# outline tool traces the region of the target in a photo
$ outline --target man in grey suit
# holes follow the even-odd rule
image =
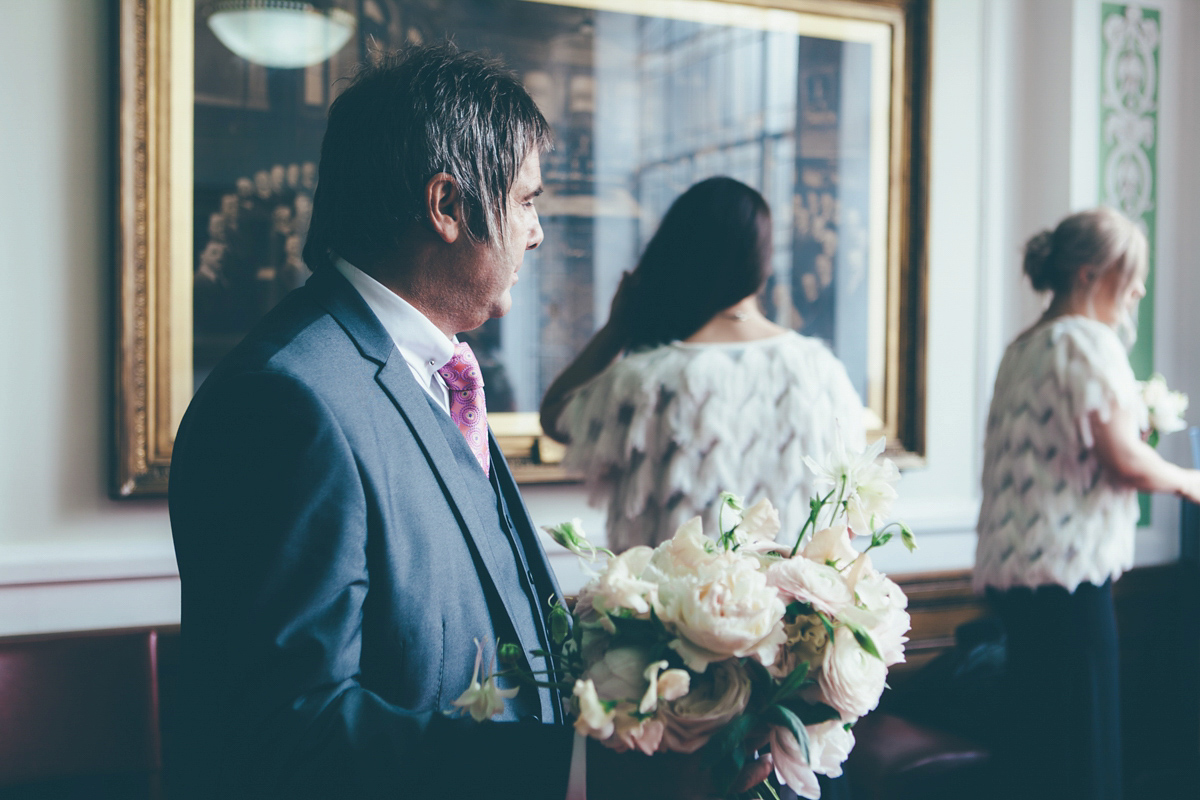
[[[181,695],[171,788],[193,797],[499,797],[542,798],[590,797],[707,796],[712,784],[695,759],[619,755],[574,739],[556,689],[524,687],[495,722],[444,715],[471,681],[478,638],[492,654],[498,641],[519,643],[530,671],[548,668],[535,651],[548,649],[547,617],[560,592],[507,465],[487,429],[477,365],[455,335],[508,312],[523,255],[543,240],[533,199],[542,191],[538,156],[550,143],[549,126],[514,76],[482,57],[439,45],[414,49],[363,71],[331,106],[305,257],[314,277],[282,301],[211,374],[195,396],[177,435],[170,487],[171,519],[182,584]],[[747,783],[765,774],[765,758],[745,774]]]

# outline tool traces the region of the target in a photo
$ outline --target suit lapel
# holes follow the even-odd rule
[[[499,541],[484,534],[485,528],[456,458],[447,442],[425,392],[418,384],[390,336],[359,294],[337,270],[323,270],[313,275],[305,287],[332,315],[355,343],[364,357],[381,365],[375,379],[408,425],[434,472],[466,538],[473,544],[489,583],[496,589],[523,653],[542,647],[536,636],[532,640],[513,617],[529,604],[522,587],[502,578],[504,559],[512,556],[498,552]],[[502,464],[501,482],[510,506],[515,496],[522,513],[521,524],[528,529],[528,514],[515,491],[515,483],[489,432],[494,464]],[[548,569],[539,543],[536,550],[526,552],[540,556],[542,569]],[[550,580],[556,594],[559,590],[551,572]]]
[[[499,542],[484,534],[485,529],[461,473],[459,464],[446,441],[423,390],[417,383],[403,359],[398,356],[383,366],[376,379],[407,422],[423,451],[458,519],[465,536],[471,540],[487,575],[500,597],[524,653],[540,647],[540,643],[522,634],[522,626],[514,623],[513,614],[528,604],[521,587],[500,579],[504,556],[495,549]]]

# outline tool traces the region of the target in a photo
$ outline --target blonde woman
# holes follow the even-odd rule
[[[1126,355],[1135,335],[1136,307],[1144,295],[1148,267],[1146,238],[1131,222],[1114,210],[1100,209],[1075,214],[1028,240],[1023,266],[1035,290],[1052,294],[1045,314],[1009,345],[1000,365],[988,419],[974,578],[977,590],[986,591],[1004,622],[1008,638],[1007,691],[1011,721],[999,750],[1024,796],[1117,799],[1122,791],[1117,642],[1111,583],[1133,565],[1134,531],[1139,516],[1136,491],[1171,492],[1200,502],[1200,473],[1169,464],[1142,440],[1148,417]]]

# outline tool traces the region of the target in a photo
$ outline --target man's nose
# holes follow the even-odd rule
[[[537,248],[542,242],[544,238],[544,234],[539,220],[535,219],[533,227],[531,231],[531,236],[527,245],[527,249],[530,250]]]

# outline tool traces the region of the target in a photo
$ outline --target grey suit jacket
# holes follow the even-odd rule
[[[171,520],[182,585],[180,724],[166,752],[172,789],[194,797],[371,797],[482,796],[563,798],[572,739],[556,696],[524,687],[499,721],[479,724],[441,714],[468,687],[478,638],[494,653],[496,640],[517,641],[525,653],[545,645],[544,614],[559,591],[504,458],[492,442],[493,481],[485,478],[456,428],[417,383],[384,328],[345,279],[328,269],[288,296],[203,383],[185,416],[175,443],[169,493]]]

